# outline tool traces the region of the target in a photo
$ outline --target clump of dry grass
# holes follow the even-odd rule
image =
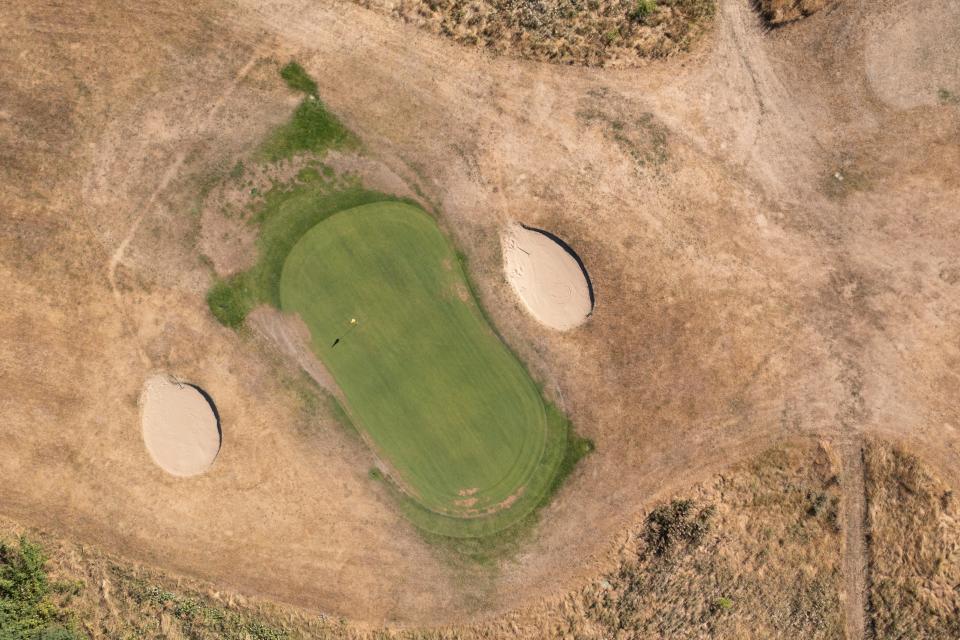
[[[866,486],[870,535],[869,553],[871,566],[869,593],[869,607],[876,638],[960,639],[960,505],[952,491],[913,456],[887,443],[874,441],[867,449],[865,457]]]
[[[813,14],[822,9],[834,0],[758,0],[757,5],[762,15],[767,22],[774,25],[784,24]]]
[[[715,10],[715,0],[355,0],[364,6],[389,14],[465,45],[481,47],[497,53],[550,62],[596,66],[634,64],[641,59],[664,57],[687,49],[709,24]]]

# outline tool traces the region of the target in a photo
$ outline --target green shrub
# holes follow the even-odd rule
[[[78,640],[83,637],[71,628],[68,614],[60,609],[51,597],[52,587],[44,568],[47,558],[40,547],[31,543],[25,538],[21,538],[17,547],[0,544],[0,640],[16,640],[32,638],[40,640]]]
[[[657,8],[657,4],[656,0],[637,0],[630,15],[635,20],[641,20],[655,12]]]
[[[230,279],[216,282],[207,294],[207,302],[210,309],[213,314],[221,324],[234,329],[241,326],[246,316],[252,309],[255,303],[243,277],[235,277]]]

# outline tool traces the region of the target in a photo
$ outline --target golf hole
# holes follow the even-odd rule
[[[583,323],[594,309],[594,292],[588,273],[582,261],[573,249],[557,236],[547,231],[520,224],[510,225],[502,236],[504,270],[508,281],[531,315],[542,324],[557,330],[569,330]]]
[[[156,374],[146,380],[140,397],[142,435],[148,452],[155,463],[169,474],[180,477],[189,477],[204,473],[211,467],[219,452],[222,440],[219,414],[211,397],[201,388],[179,380],[168,374]]]

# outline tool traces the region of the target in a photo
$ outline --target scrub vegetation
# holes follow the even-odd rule
[[[870,566],[869,609],[872,615],[871,625],[877,640],[900,638],[946,640],[960,637],[960,559],[957,552],[957,542],[960,538],[960,503],[950,485],[933,475],[916,457],[889,443],[875,441],[867,448],[865,463],[870,541],[868,548]]]
[[[779,25],[794,21],[811,15],[821,10],[834,0],[758,0],[757,5],[764,19],[771,25]]]
[[[396,3],[384,0],[355,0],[360,4],[389,14],[465,45],[479,47],[501,54],[549,62],[595,66],[629,66],[639,64],[643,59],[667,57],[689,49],[711,24],[715,10],[715,0],[606,0],[602,2],[585,2],[581,0],[547,0],[543,2],[518,2],[514,0],[405,0]]]
[[[83,587],[76,583],[50,581],[45,566],[48,558],[39,546],[23,537],[15,544],[0,543],[0,640],[79,640],[86,637],[75,630],[71,614],[65,607],[71,597]]]
[[[474,640],[494,638],[607,640],[611,638],[713,638],[733,640],[746,637],[831,639],[843,636],[841,537],[834,508],[841,493],[836,455],[828,448],[799,444],[769,451],[654,505],[627,530],[612,568],[592,578],[586,585],[553,600],[473,624],[433,629],[358,628],[340,620],[243,601],[226,593],[211,594],[188,582],[175,585],[163,576],[100,557],[88,549],[69,549],[53,555],[57,571],[75,583],[110,584],[110,606],[103,606],[99,589],[83,589],[75,600],[57,610],[60,617],[73,619],[94,638],[178,637],[193,640],[267,640],[323,638],[334,640],[368,640],[391,638],[410,640]],[[877,481],[892,487],[902,469],[873,466]],[[925,539],[935,530],[927,520],[911,532]],[[489,550],[492,538],[460,542]],[[909,637],[956,637],[930,634]]]

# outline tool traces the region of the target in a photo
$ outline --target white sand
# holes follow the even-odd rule
[[[211,406],[201,393],[189,385],[179,383],[166,374],[157,374],[147,379],[140,399],[142,432],[146,447],[152,459],[163,469],[172,475],[184,477],[200,474],[209,469],[219,452],[221,441],[214,412]]]
[[[545,235],[526,229],[519,225],[511,225],[502,236],[505,275],[513,288],[533,317],[546,326],[559,330],[570,329],[584,322],[591,311],[591,306],[588,283],[577,261],[561,246]]]

